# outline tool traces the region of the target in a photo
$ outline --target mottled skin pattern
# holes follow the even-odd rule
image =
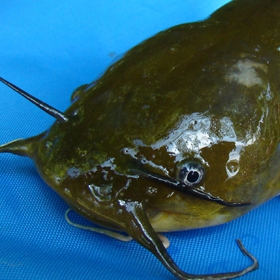
[[[189,275],[179,270],[170,258],[155,232],[199,228],[225,223],[240,216],[280,193],[280,150],[279,146],[280,104],[280,0],[236,0],[221,8],[205,21],[176,26],[160,33],[127,52],[124,57],[110,67],[100,79],[77,89],[72,96],[72,104],[64,114],[70,119],[66,122],[57,122],[47,131],[35,137],[3,145],[0,151],[30,156],[35,162],[41,176],[73,209],[90,220],[105,227],[126,232],[142,245],[154,253],[173,274],[182,279],[218,279],[231,278],[242,275],[232,273],[206,276]],[[195,187],[229,202],[251,203],[247,206],[230,207],[191,195],[158,181],[138,174],[139,169],[177,179],[181,164],[189,161],[201,164],[205,171],[204,179]]]

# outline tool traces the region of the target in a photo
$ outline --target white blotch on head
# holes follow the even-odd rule
[[[245,60],[238,60],[238,61],[230,70],[226,75],[225,78],[228,81],[237,83],[243,85],[247,87],[251,87],[257,85],[263,85],[263,81],[262,80],[259,76],[256,70],[257,69],[262,71],[266,73],[267,71],[267,65],[260,63],[252,61],[252,60],[247,59]]]

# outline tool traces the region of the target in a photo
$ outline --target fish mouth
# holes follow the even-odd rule
[[[205,200],[217,203],[225,206],[232,207],[240,207],[249,206],[253,203],[247,202],[233,202],[227,201],[223,199],[218,196],[214,196],[209,192],[204,191],[202,188],[198,187],[189,186],[183,182],[180,181],[171,177],[166,176],[152,172],[146,169],[142,166],[141,166],[136,169],[130,169],[130,171],[142,177],[157,181],[169,186],[174,189],[178,190],[182,192],[190,194]]]

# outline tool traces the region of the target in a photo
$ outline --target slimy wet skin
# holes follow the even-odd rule
[[[21,93],[57,119],[53,126],[39,135],[26,139],[17,140],[1,146],[0,151],[28,156],[34,160],[39,173],[48,185],[52,188],[77,212],[91,221],[108,229],[113,236],[118,237],[118,231],[126,233],[151,252],[179,279],[216,279],[235,278],[257,268],[257,262],[241,245],[241,249],[254,261],[253,265],[243,271],[208,275],[193,275],[181,271],[172,260],[160,238],[157,233],[206,227],[230,222],[280,193],[279,175],[280,159],[279,139],[280,87],[279,73],[280,53],[280,1],[236,0],[224,6],[205,21],[180,25],[162,32],[133,48],[107,70],[100,79],[77,89],[72,95],[70,107],[63,113],[36,99],[2,78],[1,81]]]

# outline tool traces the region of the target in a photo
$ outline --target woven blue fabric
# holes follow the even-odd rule
[[[43,1],[28,0],[30,1],[1,1],[0,16],[0,75],[62,111],[68,107],[71,92],[78,86],[92,81],[117,57],[136,44],[160,31],[176,24],[204,19],[228,0],[174,0],[170,1],[154,0],[116,1],[118,0],[96,1],[51,0]],[[172,279],[171,275],[152,254],[134,242],[124,243],[108,237],[75,228],[66,223],[64,216],[67,206],[58,195],[42,181],[30,159],[7,154],[0,154],[0,279],[46,279]],[[242,269],[251,263],[241,254],[235,242],[236,237],[242,239],[247,249],[259,259],[260,267],[257,271],[247,275],[242,279],[280,279],[280,214],[280,202],[278,197],[234,222],[213,228],[165,234],[171,241],[169,253],[183,270],[193,273],[227,272]],[[54,120],[3,85],[0,85],[0,143],[35,135],[49,127]],[[90,224],[72,212],[71,218],[80,223]]]

